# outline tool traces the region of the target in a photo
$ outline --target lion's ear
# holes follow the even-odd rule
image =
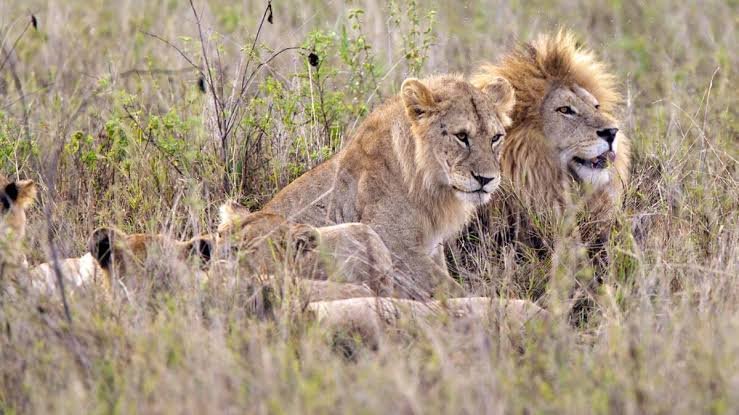
[[[509,126],[511,123],[510,115],[515,105],[515,93],[513,88],[507,80],[501,77],[498,77],[494,79],[483,88],[483,92],[491,96],[495,103],[498,111],[498,115],[504,126]]]
[[[12,203],[16,204],[22,208],[25,208],[31,205],[35,199],[37,191],[35,183],[33,180],[22,180],[8,183],[3,190],[5,195]]]
[[[408,78],[403,83],[401,87],[401,94],[407,115],[411,120],[415,121],[424,117],[434,110],[437,104],[432,92],[420,81],[415,78]]]
[[[95,230],[88,239],[88,247],[89,251],[99,264],[101,268],[106,269],[110,268],[114,259],[113,256],[114,248],[116,241],[116,231],[110,228],[103,227]]]
[[[309,225],[299,224],[291,228],[288,235],[288,239],[292,245],[292,248],[297,255],[301,255],[305,253],[313,251],[318,248],[320,241],[320,235],[316,228]]]
[[[189,241],[187,246],[189,249],[189,255],[199,257],[203,264],[208,264],[212,258],[214,246],[214,242],[212,238],[208,236],[201,236],[193,238]]]
[[[219,207],[219,219],[218,232],[225,232],[240,225],[246,217],[250,215],[250,211],[249,208],[233,201],[228,201]]]

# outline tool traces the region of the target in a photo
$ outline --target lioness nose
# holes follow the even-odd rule
[[[615,140],[617,132],[618,132],[618,128],[607,128],[605,129],[601,129],[596,132],[598,136],[604,139],[607,143],[611,144]]]
[[[474,172],[471,172],[472,175],[480,184],[483,187],[494,179],[494,177],[487,177],[475,174]]]

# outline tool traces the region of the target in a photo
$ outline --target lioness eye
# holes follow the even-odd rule
[[[496,134],[492,137],[491,144],[495,145],[494,144],[497,142],[501,140],[504,136],[504,134],[502,134],[498,133],[500,134]]]
[[[563,106],[556,109],[557,112],[567,115],[574,115],[577,113],[569,106]]]
[[[468,147],[469,146],[468,135],[466,132],[460,132],[455,134],[455,137],[466,146]]]

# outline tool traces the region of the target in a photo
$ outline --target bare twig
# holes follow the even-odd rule
[[[52,266],[56,279],[57,287],[59,291],[64,310],[65,316],[67,320],[71,325],[72,319],[66,296],[64,284],[64,277],[60,265],[58,252],[54,241],[53,234],[52,220],[50,210],[47,203],[44,207],[44,212],[47,223],[47,240],[51,254]]]
[[[13,79],[14,85],[19,95],[19,99],[22,109],[22,121],[25,139],[29,142],[31,138],[30,136],[29,113],[27,103],[21,80],[18,74],[15,64],[11,58],[12,50],[8,53],[3,46],[2,50],[2,54],[6,56],[6,61],[8,64],[8,69]]]
[[[19,95],[19,99],[22,106],[22,120],[25,139],[30,141],[29,113],[21,80],[18,74],[16,66],[12,59],[12,56],[20,40],[30,27],[32,23],[30,20],[15,40],[10,50],[6,50],[5,45],[0,45],[0,49],[4,58],[0,64],[0,71],[8,64],[9,71],[13,79],[15,87]]]
[[[13,44],[13,45],[8,53],[4,54],[6,55],[4,60],[0,64],[0,71],[4,68],[5,64],[10,60],[11,55],[15,50],[19,41],[29,28],[31,26],[31,22],[29,21],[26,25],[23,30],[16,39]],[[3,50],[5,53],[4,45],[1,46],[3,46]]]
[[[171,69],[162,68],[148,69],[141,69],[133,68],[120,73],[119,75],[122,79],[133,75],[166,75],[184,73],[190,72],[196,70],[201,70],[197,67],[194,68],[190,67],[185,68]]]
[[[188,1],[196,23],[204,67],[195,64],[192,58],[181,49],[169,41],[155,34],[145,32],[141,32],[160,41],[176,50],[192,67],[197,69],[212,101],[217,131],[217,137],[224,166],[223,186],[225,193],[231,193],[232,188],[230,175],[232,168],[229,157],[232,137],[245,110],[245,102],[250,102],[258,95],[248,96],[249,87],[260,71],[273,60],[285,52],[293,50],[307,50],[300,47],[286,47],[274,53],[265,61],[260,61],[254,70],[250,70],[252,60],[256,58],[257,46],[265,21],[272,23],[272,0],[268,0],[250,49],[246,51],[235,77],[238,81],[233,82],[231,94],[228,98],[225,93],[226,85],[220,51],[216,50],[214,57],[209,54],[208,39],[204,31],[202,19],[195,5],[193,0]]]

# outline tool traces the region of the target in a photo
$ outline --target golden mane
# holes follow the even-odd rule
[[[487,64],[482,66],[479,72],[472,77],[472,83],[479,88],[486,86],[499,76],[508,80],[514,88],[516,101],[512,115],[513,125],[538,125],[540,117],[538,110],[543,100],[554,85],[578,85],[586,89],[599,101],[602,111],[613,112],[622,99],[616,88],[616,78],[608,72],[606,65],[596,59],[595,54],[579,45],[574,34],[566,30],[561,30],[555,35],[541,34],[532,42],[518,46],[515,50],[505,56],[496,64]]]
[[[509,81],[515,92],[515,103],[511,116],[513,123],[508,129],[502,155],[501,166],[505,179],[500,192],[488,209],[491,220],[503,227],[515,222],[517,239],[550,240],[557,233],[556,229],[567,209],[574,206],[579,212],[581,237],[586,240],[602,240],[609,232],[612,213],[618,209],[620,197],[629,174],[630,146],[627,136],[620,134],[618,152],[614,165],[616,178],[605,187],[587,195],[585,199],[579,199],[572,176],[552,152],[551,140],[546,137],[541,109],[550,92],[559,87],[581,87],[593,95],[600,105],[599,111],[614,117],[622,99],[616,88],[616,79],[596,57],[594,53],[579,45],[574,35],[565,29],[553,35],[543,34],[531,42],[518,46],[501,58],[497,63],[484,65],[472,78],[472,84],[481,89],[500,77]],[[509,212],[506,218],[499,218],[501,211]],[[523,241],[525,245],[536,245],[537,243]]]

